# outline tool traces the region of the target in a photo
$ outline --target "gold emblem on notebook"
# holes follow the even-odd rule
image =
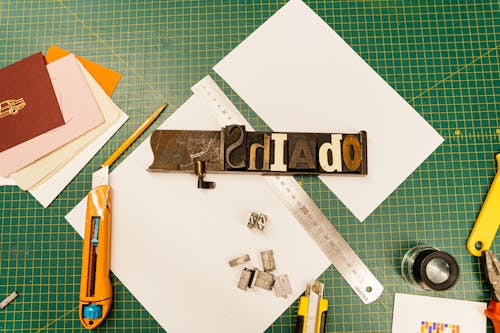
[[[20,99],[0,101],[0,118],[7,117],[5,116],[11,115],[15,115],[26,106],[26,103],[23,98],[18,98]]]

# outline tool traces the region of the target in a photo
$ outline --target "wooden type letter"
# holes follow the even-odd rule
[[[353,134],[347,134],[343,136],[342,145],[342,155],[343,165],[345,170],[353,173],[358,172],[363,174],[367,174],[366,151],[366,132],[362,131],[359,135]]]
[[[225,170],[237,170],[246,169],[246,135],[245,126],[235,125],[232,125],[225,127],[224,131],[225,161]]]
[[[288,170],[293,172],[299,171],[310,172],[314,173],[317,169],[316,158],[316,136],[312,134],[292,133],[294,134],[289,134],[288,147],[289,158],[288,165]]]
[[[342,165],[341,142],[342,134],[329,134],[331,135],[319,134],[318,137],[318,144],[319,148],[318,157],[320,166],[319,171],[321,173],[343,172]]]
[[[248,171],[269,171],[270,169],[271,140],[271,135],[267,133],[257,132],[247,132],[247,150],[248,156],[247,160],[248,166]]]
[[[287,172],[286,158],[285,143],[287,139],[287,133],[272,133],[271,136],[272,141],[274,144],[274,158],[273,162],[270,167],[271,171],[282,172]]]

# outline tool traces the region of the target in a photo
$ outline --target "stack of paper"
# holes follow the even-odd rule
[[[37,78],[45,77],[37,72],[46,73],[46,80],[36,85],[31,78],[24,78],[21,82],[32,82],[13,92],[4,90],[0,100],[11,100],[23,98],[24,107],[17,114],[0,116],[0,126],[6,130],[0,131],[5,138],[0,148],[8,147],[0,152],[0,184],[5,185],[16,184],[24,190],[29,190],[42,205],[47,207],[73,178],[121,126],[128,119],[127,115],[116,106],[110,97],[120,78],[120,74],[56,47],[50,47],[45,60],[49,62],[46,66],[41,53],[27,58],[0,71],[0,77],[21,77],[33,74],[32,63],[36,60]],[[26,131],[17,131],[17,127],[28,127]],[[21,85],[12,85],[15,88]]]

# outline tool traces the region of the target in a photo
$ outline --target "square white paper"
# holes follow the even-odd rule
[[[176,173],[154,173],[146,171],[153,160],[149,137],[111,173],[112,209],[111,270],[168,333],[190,332],[249,333],[262,332],[287,309],[304,290],[307,284],[318,277],[331,264],[260,175],[207,174],[206,179],[217,183],[214,190],[201,190],[197,188],[197,178],[194,174]],[[250,255],[252,261],[245,266],[262,268],[259,251],[273,249],[276,265],[276,274],[288,274],[294,293],[287,298],[276,297],[274,292],[256,288],[252,291],[243,291],[237,288],[242,266],[230,268],[227,260],[246,254]],[[166,129],[221,130],[200,96],[194,95],[160,126]],[[83,236],[85,219],[86,200],[83,200],[65,217],[79,234]],[[252,211],[267,214],[270,220],[262,233],[245,226]]]
[[[394,308],[392,332],[397,333],[477,333],[486,332],[486,317],[484,314],[487,304],[482,302],[478,302],[423,296],[396,293],[395,297]]]
[[[312,10],[300,0],[291,0],[217,64],[214,69],[234,90],[274,131],[343,133],[367,131],[368,143],[368,176],[320,176],[322,180],[359,220],[363,221],[442,143],[443,138],[392,88],[333,30]]]

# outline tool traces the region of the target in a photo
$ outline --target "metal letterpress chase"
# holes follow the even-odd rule
[[[196,163],[204,163],[204,172],[247,172],[269,174],[367,174],[367,133],[363,131],[354,134],[334,133],[317,133],[247,132],[244,126],[232,125],[217,131],[163,130],[155,130],[151,137],[151,145],[154,156],[154,161],[148,170],[156,172],[194,172]],[[201,177],[199,170],[197,174]]]

